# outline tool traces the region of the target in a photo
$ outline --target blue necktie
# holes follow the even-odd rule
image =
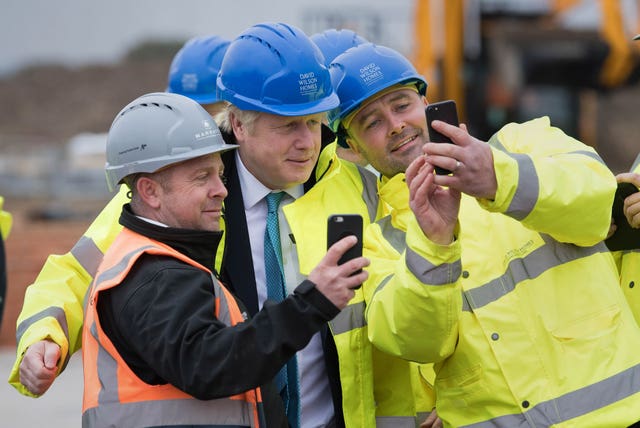
[[[278,207],[285,192],[269,193],[266,197],[267,206],[268,210],[264,240],[264,257],[268,299],[278,302],[283,301],[286,294],[285,290],[278,216]],[[296,428],[300,427],[299,418],[299,389],[297,373],[297,361],[295,355],[280,371],[275,378],[275,383],[282,397],[290,426]]]

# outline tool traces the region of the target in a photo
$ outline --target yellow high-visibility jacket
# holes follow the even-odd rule
[[[389,357],[372,348],[368,340],[364,312],[364,286],[347,307],[331,323],[339,361],[345,422],[347,427],[373,427],[378,416],[378,427],[386,423],[393,427],[416,426],[416,418],[424,418],[433,407],[432,370],[394,357]],[[122,186],[119,192],[92,224],[84,235],[68,254],[49,257],[36,282],[28,288],[23,308],[18,320],[17,343],[17,358],[8,381],[24,395],[31,395],[19,381],[19,366],[21,357],[28,346],[47,337],[60,345],[65,365],[71,354],[80,348],[83,313],[83,300],[103,255],[122,228],[117,221],[122,205],[127,202],[126,187]],[[323,150],[319,163],[317,182],[307,193],[293,203],[282,207],[296,241],[300,272],[307,276],[326,253],[326,221],[329,214],[360,213],[366,223],[379,216],[376,180],[370,172],[337,158],[334,145]],[[375,392],[373,374],[374,370],[381,375],[375,379]],[[216,264],[223,258],[217,257]]]
[[[12,218],[11,214],[3,210],[4,197],[0,196],[0,233],[3,240],[6,240],[9,234],[12,224]]]
[[[372,347],[367,337],[367,325],[364,319],[364,312],[368,297],[374,293],[363,286],[344,310],[329,324],[336,346],[341,379],[345,423],[347,427],[415,427],[417,421],[423,421],[434,406],[433,390],[428,380],[433,381],[433,376],[426,365],[420,373],[418,365],[383,353]],[[293,203],[282,207],[296,241],[300,272],[307,276],[326,253],[326,220],[331,213],[356,213],[362,215],[365,222],[374,218],[373,214],[381,208],[376,198],[372,200],[371,196],[376,194],[375,181],[371,181],[371,173],[349,162],[342,161],[334,157],[332,161],[334,166],[311,190]]]
[[[620,285],[631,308],[637,322],[640,324],[640,242],[638,242],[638,248],[631,250],[620,251],[613,254],[619,267],[620,273]],[[632,168],[632,172],[640,174],[640,154]]]
[[[640,352],[640,330],[620,290],[614,261],[602,242],[610,225],[610,209],[616,186],[615,179],[595,151],[550,126],[548,118],[504,126],[490,141],[498,187],[495,200],[477,200],[463,194],[455,242],[444,247],[427,240],[411,214],[397,215],[386,230],[373,223],[367,230],[366,253],[376,264],[389,264],[387,272],[375,269],[369,279],[377,290],[368,308],[369,336],[375,346],[392,354],[420,362],[435,362],[436,411],[447,427],[578,427],[627,426],[640,419]],[[406,239],[407,247],[399,259],[393,245],[400,239]]]
[[[81,335],[83,319],[83,305],[85,296],[106,250],[123,227],[117,222],[123,204],[130,201],[126,196],[128,189],[123,185],[118,193],[106,206],[71,250],[63,255],[49,255],[35,282],[26,289],[23,307],[17,321],[16,335],[17,357],[8,380],[21,394],[34,397],[19,381],[19,367],[24,353],[31,344],[47,339],[51,340],[60,346],[62,363],[58,369],[58,374],[65,368],[71,355],[81,348]]]

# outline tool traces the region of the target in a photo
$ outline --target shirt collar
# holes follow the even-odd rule
[[[244,205],[245,209],[250,209],[263,199],[265,198],[267,194],[275,190],[270,189],[263,184],[246,168],[241,159],[237,150],[235,156],[238,175],[242,191]],[[302,196],[304,192],[303,185],[299,184],[286,189],[279,189],[286,192],[294,200]]]

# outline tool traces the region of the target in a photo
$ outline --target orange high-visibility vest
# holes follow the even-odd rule
[[[210,400],[199,400],[171,385],[150,385],[139,379],[122,358],[101,327],[96,308],[101,291],[118,286],[126,276],[137,259],[144,253],[170,256],[199,268],[211,274],[210,270],[166,245],[123,228],[106,254],[96,276],[85,305],[85,315],[82,346],[84,370],[83,427],[140,427],[174,425],[202,425],[256,427],[265,426],[260,388],[225,398]],[[215,295],[216,317],[230,327],[245,320],[234,298],[224,286],[212,276],[213,288]]]

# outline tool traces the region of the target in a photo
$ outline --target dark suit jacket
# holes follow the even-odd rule
[[[224,163],[228,194],[224,203],[225,239],[224,253],[220,275],[221,280],[238,298],[245,306],[252,317],[258,310],[258,299],[248,231],[243,202],[242,191],[237,170],[234,151],[229,151],[222,154],[222,159]],[[342,413],[342,395],[337,353],[334,341],[327,324],[321,331],[326,366],[335,410],[336,427],[344,427],[344,419]],[[334,139],[334,135],[323,126],[322,148]],[[304,186],[305,193],[312,188],[316,181],[314,172]],[[222,134],[227,143],[235,143],[235,138],[227,134]]]

